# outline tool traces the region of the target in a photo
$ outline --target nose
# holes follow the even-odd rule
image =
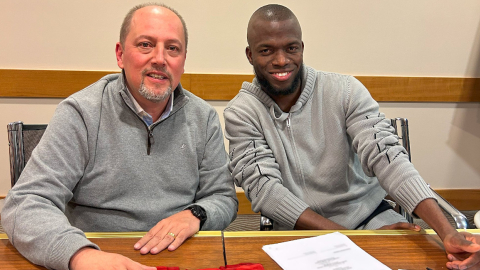
[[[165,64],[165,56],[166,50],[161,46],[156,46],[152,54],[152,61],[151,59],[152,65],[159,65],[164,66]]]
[[[273,59],[272,64],[276,66],[280,66],[282,67],[286,65],[290,62],[290,60],[288,56],[285,51],[281,50],[280,50],[276,52]]]

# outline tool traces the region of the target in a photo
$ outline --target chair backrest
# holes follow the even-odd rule
[[[443,209],[446,214],[452,218],[455,224],[454,224],[457,229],[464,229],[473,228],[472,224],[469,224],[468,220],[465,215],[458,210],[440,195],[436,191],[432,189],[430,185],[428,185],[434,194],[439,205]],[[406,149],[409,156],[409,160],[411,161],[411,153],[409,133],[408,119],[399,117],[397,118],[391,119],[391,123],[395,130],[395,134],[399,137],[399,141],[401,142],[403,147]],[[413,223],[413,218],[400,207],[399,211],[409,222]]]
[[[30,158],[33,150],[36,146],[42,137],[47,125],[24,125],[21,121],[9,123],[7,126],[9,144],[10,162],[11,184],[12,188],[17,181],[26,164]]]
[[[409,134],[408,119],[404,118],[396,117],[398,118],[391,119],[391,124],[394,128],[395,130],[395,134],[399,137],[399,141],[403,144],[402,145],[406,150],[409,156],[409,160],[411,161],[411,152]]]

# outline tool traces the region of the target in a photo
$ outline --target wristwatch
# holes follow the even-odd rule
[[[193,205],[186,208],[186,209],[190,210],[194,216],[200,220],[200,229],[201,229],[207,219],[207,215],[205,209],[202,207],[198,205]]]

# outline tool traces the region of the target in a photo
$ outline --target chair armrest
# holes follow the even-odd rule
[[[272,220],[265,216],[261,215],[260,222],[260,231],[269,231],[273,230],[273,220]]]
[[[473,228],[468,222],[468,220],[465,215],[458,210],[446,200],[430,187],[430,188],[433,192],[440,207],[453,218],[454,222],[457,229],[468,229]]]

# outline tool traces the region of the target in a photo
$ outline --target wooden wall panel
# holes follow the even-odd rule
[[[480,211],[480,189],[444,189],[442,190],[434,190],[438,193],[455,207],[460,210],[473,210]]]
[[[64,98],[78,91],[95,82],[105,75],[112,73],[113,72],[87,71],[75,71],[53,70],[0,70],[0,97],[37,97],[60,98]]]
[[[372,76],[356,76],[368,89],[376,101],[405,102],[480,102],[480,78],[457,78],[435,77],[394,77]],[[77,91],[82,89],[106,75],[115,72],[95,71],[36,70],[18,70],[0,69],[0,97],[41,97],[64,98]],[[230,100],[237,94],[243,81],[249,81],[253,80],[253,75],[211,74],[183,74],[181,82],[184,87],[205,100]]]
[[[480,78],[452,78],[430,77],[392,77],[356,76],[367,88],[376,101],[409,102],[480,102]]]
[[[239,91],[243,82],[247,81],[251,82],[255,76],[251,75],[240,75],[218,74],[191,74],[191,91],[206,100],[231,100]]]
[[[441,189],[439,190],[434,190],[438,193],[455,207],[459,210],[466,211],[480,211],[480,189]],[[239,201],[239,209],[238,214],[256,214],[251,209],[251,204],[248,200],[243,192],[237,192],[237,197]]]
[[[476,211],[480,210],[480,189],[442,189],[438,190],[434,190],[438,193],[448,201],[455,207],[459,210],[469,210],[471,211],[476,210]],[[237,197],[239,201],[239,209],[238,214],[259,214],[252,211],[251,204],[248,200],[243,192],[237,192]],[[0,196],[0,199],[4,199],[4,196]]]

